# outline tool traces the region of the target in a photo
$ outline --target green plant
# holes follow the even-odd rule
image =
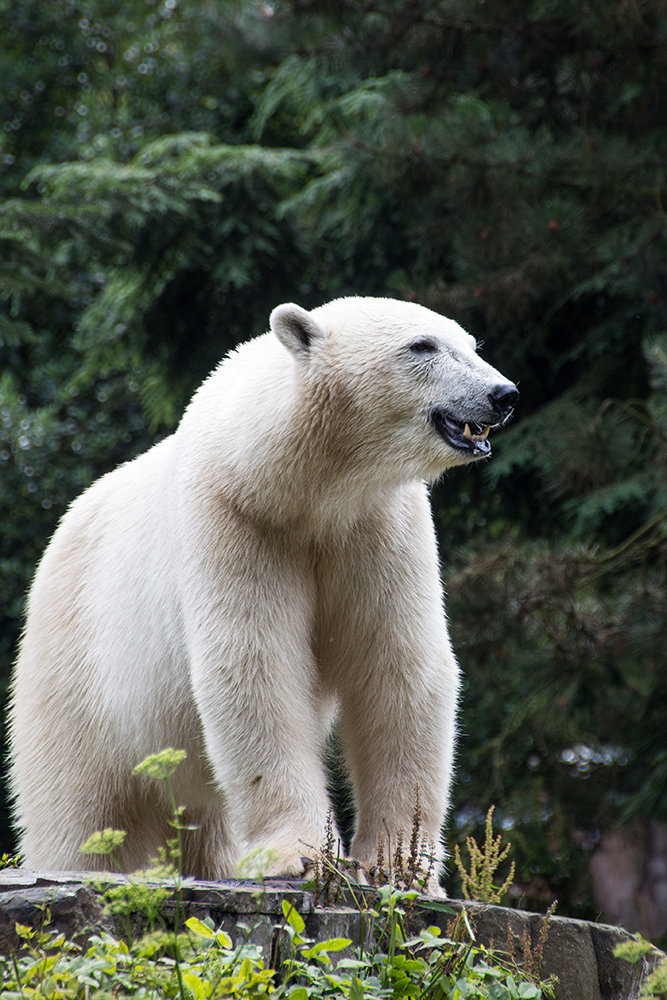
[[[162,947],[168,946],[172,954],[181,995],[185,999],[181,970],[179,939],[182,905],[182,831],[192,828],[183,822],[184,807],[176,804],[170,779],[176,768],[186,757],[186,751],[166,748],[158,753],[149,755],[135,767],[134,772],[166,783],[173,815],[169,823],[175,831],[175,836],[167,840],[166,846],[158,849],[158,857],[150,868],[119,882],[109,883],[99,879],[91,881],[104,898],[106,912],[124,917],[127,940],[131,947],[133,942],[131,918],[136,912],[145,919],[155,946],[155,927],[165,900],[172,895],[172,889],[155,884],[158,880],[171,879],[175,887],[176,901],[173,935],[163,933],[159,939]],[[126,831],[107,828],[91,835],[79,850],[84,853],[108,856],[115,869],[114,852],[125,841]]]
[[[422,816],[419,784],[415,783],[415,801],[409,846],[406,853],[403,842],[404,831],[399,829],[395,846],[392,854],[390,841],[388,844],[389,861],[386,867],[384,862],[385,848],[385,838],[381,836],[378,845],[378,855],[375,870],[371,872],[371,883],[377,886],[390,885],[395,888],[407,891],[414,889],[426,891],[429,884],[434,877],[436,853],[435,844],[426,837],[422,830]]]
[[[402,834],[385,866],[385,842],[379,840],[377,864],[368,874],[371,885],[358,884],[359,873],[354,864],[342,857],[333,832],[332,816],[328,818],[324,846],[313,854],[315,898],[326,904],[350,900],[361,913],[361,940],[355,957],[342,956],[333,970],[330,954],[348,948],[353,942],[342,938],[316,943],[304,936],[305,922],[289,903],[282,902],[285,919],[282,928],[289,935],[291,946],[283,988],[296,979],[299,983],[289,995],[304,1000],[309,995],[322,993],[321,978],[325,974],[330,993],[349,996],[354,1000],[368,996],[421,997],[437,1000],[452,997],[534,998],[553,995],[554,978],[540,982],[540,968],[551,911],[543,918],[538,944],[534,950],[524,935],[520,967],[508,932],[508,950],[503,953],[476,945],[474,928],[465,909],[458,914],[448,905],[430,900],[424,906],[453,915],[445,936],[438,927],[429,927],[416,938],[406,938],[406,918],[413,914],[420,895],[417,886],[424,890],[433,874],[434,847],[422,837],[419,789],[417,785],[409,851],[404,853]],[[493,807],[487,816],[487,841],[481,855],[484,885],[500,892],[491,884],[496,867],[506,858],[510,845],[502,852],[490,829]]]
[[[231,996],[246,1000],[268,995],[276,1000],[305,1000],[309,997],[329,997],[349,1000],[420,997],[424,1000],[456,1000],[460,998],[504,1000],[534,1000],[553,995],[552,982],[543,983],[517,966],[513,959],[475,943],[474,931],[464,913],[455,918],[444,935],[438,927],[428,927],[413,938],[405,938],[404,905],[415,901],[419,893],[394,890],[387,886],[379,890],[377,907],[367,910],[375,919],[376,933],[353,951],[351,939],[334,937],[317,943],[305,935],[305,920],[288,901],[283,901],[284,929],[290,939],[290,952],[279,968],[283,981],[277,982],[276,970],[266,968],[259,946],[250,944],[245,936],[237,947],[222,929],[216,930],[212,920],[186,919],[186,933],[179,936],[180,964],[177,968],[172,952],[174,936],[164,932],[150,933],[131,945],[104,932],[91,936],[84,950],[55,931],[16,925],[21,943],[17,953],[0,959],[4,998],[48,997],[54,1000],[95,1000],[110,997],[185,997],[189,1000],[213,1000]],[[335,964],[331,957],[348,951]]]
[[[460,997],[500,1000],[534,1000],[553,995],[552,982],[540,983],[538,963],[519,968],[512,952],[504,955],[476,944],[473,926],[464,910],[453,918],[445,935],[435,926],[408,940],[405,917],[419,899],[418,889],[397,887],[396,881],[425,884],[433,871],[433,851],[424,854],[418,791],[410,847],[405,857],[400,837],[390,866],[385,870],[381,844],[375,880],[386,879],[384,884],[360,886],[354,869],[336,850],[331,816],[323,848],[315,854],[315,872],[320,872],[320,891],[351,899],[361,915],[362,939],[354,950],[350,938],[336,937],[317,942],[307,937],[305,919],[287,899],[282,904],[284,919],[278,931],[289,939],[289,955],[274,968],[266,968],[260,946],[249,943],[251,929],[238,924],[243,933],[236,947],[222,927],[216,930],[212,920],[192,917],[182,922],[181,875],[183,812],[173,796],[170,779],[186,752],[168,749],[144,759],[136,771],[166,782],[172,805],[175,836],[169,840],[156,868],[111,883],[100,878],[93,883],[105,900],[107,911],[125,917],[127,941],[104,932],[92,934],[84,948],[49,927],[48,908],[40,929],[15,924],[20,943],[17,952],[0,958],[3,999],[47,997],[51,1000],[101,1000],[112,997],[178,997],[182,1000],[216,1000],[223,997],[253,1000],[266,995],[279,1000],[306,1000],[310,997],[329,997],[350,1000],[421,997],[425,1000],[456,1000]],[[93,834],[82,847],[84,853],[102,854],[111,858],[124,839],[124,833],[110,828]],[[174,931],[166,930],[161,917],[162,905],[177,889]],[[130,918],[135,912],[147,919],[148,931],[134,941]],[[428,907],[454,915],[452,908],[429,900]],[[169,879],[169,886],[154,884],[157,877]]]
[[[641,990],[638,996],[638,1000],[652,1000],[652,998],[667,999],[667,960],[663,956],[652,971],[643,982]],[[624,959],[635,965],[651,953],[660,954],[655,947],[640,934],[636,934],[633,940],[620,943],[614,949],[613,953],[615,957]]]
[[[540,979],[544,949],[548,936],[550,918],[556,909],[558,903],[554,902],[543,916],[541,920],[537,944],[533,947],[528,927],[524,928],[521,945],[521,965],[523,973],[536,981]],[[515,944],[510,925],[508,921],[507,930],[507,954],[511,960],[516,963],[517,958]],[[555,982],[553,976],[551,981]]]
[[[486,817],[484,846],[480,848],[472,836],[465,838],[470,860],[470,869],[465,869],[458,846],[455,844],[454,859],[462,880],[462,889],[465,899],[476,900],[486,903],[500,903],[513,881],[515,872],[515,863],[511,863],[510,872],[501,886],[496,886],[493,881],[497,869],[508,856],[511,849],[510,842],[502,849],[502,838],[500,833],[495,839],[493,835],[492,819],[495,806],[491,806],[488,811]]]
[[[21,854],[11,855],[7,853],[3,853],[0,857],[0,870],[8,868],[20,868],[22,864],[22,858]]]
[[[119,880],[110,881],[103,876],[90,879],[90,885],[103,896],[105,912],[123,918],[126,938],[130,946],[133,940],[132,917],[138,913],[146,922],[149,929],[153,933],[164,901],[172,895],[172,890],[155,884],[159,878],[172,875],[171,869],[161,866],[150,870],[144,875],[137,873],[129,877],[123,877]],[[79,849],[83,853],[107,856],[115,872],[120,871],[114,857],[114,851],[124,842],[126,835],[125,831],[107,828],[91,835]]]
[[[182,831],[194,828],[183,822],[184,807],[177,805],[170,779],[176,769],[186,756],[186,751],[167,748],[158,753],[149,755],[134,768],[135,773],[166,782],[173,817],[168,821],[176,836],[168,839],[165,846],[158,848],[158,856],[148,869],[112,882],[102,877],[91,880],[91,885],[101,893],[105,903],[105,912],[124,918],[125,932],[129,946],[133,945],[132,916],[138,915],[145,920],[150,934],[155,934],[156,924],[161,921],[162,904],[175,893],[176,901],[173,935],[161,938],[163,945],[169,940],[177,972],[179,968],[179,937],[182,914]],[[107,828],[91,835],[79,849],[83,853],[107,856],[116,872],[120,871],[113,854],[124,842],[126,835],[125,831]],[[171,882],[173,887],[156,884],[165,880]]]
[[[353,894],[360,886],[369,885],[376,888],[389,886],[393,889],[409,891],[415,889],[425,893],[434,878],[436,854],[435,845],[423,834],[419,784],[415,784],[415,801],[409,846],[406,851],[404,844],[404,831],[399,829],[393,851],[389,839],[381,835],[378,842],[376,863],[364,873],[356,861],[342,856],[340,841],[334,836],[333,811],[329,811],[326,824],[324,844],[318,849],[306,844],[312,855],[312,885],[317,900],[326,905],[336,904],[346,892]]]
[[[649,975],[642,984],[642,988],[639,995],[638,1000],[650,1000],[650,998],[660,998],[660,1000],[667,998],[667,961],[662,960],[658,965]]]
[[[111,828],[105,828],[104,830],[95,832],[80,846],[79,851],[86,854],[108,856],[114,870],[119,870],[114,859],[114,853],[118,847],[122,845],[126,837],[126,832],[122,830],[118,830]]]
[[[208,997],[237,996],[250,1000],[265,992],[265,985],[273,978],[273,971],[264,969],[259,947],[245,944],[235,949],[223,931],[214,932],[211,924],[192,919],[187,922],[188,933],[180,934],[177,942],[181,957],[178,965],[173,956],[175,936],[165,932],[149,933],[132,945],[104,932],[92,935],[85,950],[51,929],[37,930],[18,924],[16,928],[21,944],[17,954],[0,958],[4,1000],[32,997],[47,997],[51,1000],[72,1000],[114,997],[180,997],[184,1000],[203,1000]]]
[[[356,953],[339,958],[335,966],[330,955],[349,949],[353,942],[343,937],[316,943],[304,936],[305,922],[290,903],[284,901],[285,927],[291,942],[290,955],[284,964],[286,969],[283,982],[276,992],[296,1000],[306,1000],[310,996],[348,997],[352,1000],[387,997],[402,998],[419,997],[423,1000],[457,1000],[461,998],[493,998],[497,1000],[537,1000],[544,996],[553,996],[553,981],[540,982],[534,974],[518,967],[513,957],[476,944],[474,931],[465,912],[461,912],[450,924],[445,936],[438,927],[430,926],[411,939],[406,938],[404,921],[406,905],[414,904],[420,894],[414,890],[404,891],[385,886],[377,890],[378,904],[365,912],[375,920],[375,934],[367,944],[362,943]],[[438,907],[453,914],[443,903]]]

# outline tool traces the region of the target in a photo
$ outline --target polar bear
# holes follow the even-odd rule
[[[170,834],[171,809],[162,783],[132,773],[144,756],[170,746],[186,749],[188,758],[174,774],[174,792],[194,830],[185,834],[183,865],[185,873],[212,880],[233,875],[239,859],[256,848],[272,852],[271,873],[298,874],[310,846],[321,844],[329,807],[322,750],[337,716],[354,791],[356,824],[349,854],[366,867],[375,863],[379,835],[394,838],[412,823],[416,782],[420,787],[423,832],[438,845],[447,808],[454,753],[458,670],[448,636],[427,485],[449,468],[490,456],[489,429],[505,423],[519,395],[515,386],[477,355],[474,340],[458,324],[414,303],[350,296],[308,311],[294,304],[279,305],[271,314],[269,332],[236,348],[198,389],[175,433],[94,483],[66,512],[35,574],[13,686],[11,713],[11,782],[24,862],[33,868],[82,869],[92,863],[78,848],[93,831],[111,826],[128,832],[116,859],[126,871],[145,866]]]

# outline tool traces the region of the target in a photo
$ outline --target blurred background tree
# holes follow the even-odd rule
[[[602,835],[620,822],[667,822],[666,677],[667,344],[664,163],[667,144],[667,9],[661,0],[409,0],[302,0],[267,2],[168,0],[0,0],[0,293],[0,417],[0,584],[4,596],[0,640],[3,684],[7,684],[31,572],[66,504],[96,477],[172,430],[194,387],[233,344],[263,331],[273,305],[294,299],[308,308],[342,294],[381,294],[418,301],[458,320],[483,343],[483,356],[520,384],[522,398],[514,423],[493,441],[494,459],[485,466],[452,471],[433,491],[454,642],[466,676],[457,780],[449,841],[461,840],[482,822],[489,804],[516,846],[516,903],[534,908],[559,898],[561,913],[593,917],[588,861]],[[12,843],[5,819],[3,850]]]

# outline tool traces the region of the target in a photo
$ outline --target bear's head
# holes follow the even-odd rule
[[[327,415],[335,423],[345,409],[346,442],[355,449],[363,438],[365,459],[371,467],[374,457],[401,469],[401,475],[433,479],[449,467],[491,456],[489,431],[503,425],[510,417],[519,395],[516,386],[478,356],[474,339],[455,322],[414,303],[382,298],[349,297],[333,301],[309,312],[294,304],[279,305],[271,315],[271,330],[293,356],[301,382],[324,408],[336,399],[339,412]],[[356,424],[351,437],[350,424]]]

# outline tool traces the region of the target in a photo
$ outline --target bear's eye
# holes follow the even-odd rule
[[[415,353],[434,353],[438,350],[436,342],[429,338],[421,338],[410,344],[410,350]]]

